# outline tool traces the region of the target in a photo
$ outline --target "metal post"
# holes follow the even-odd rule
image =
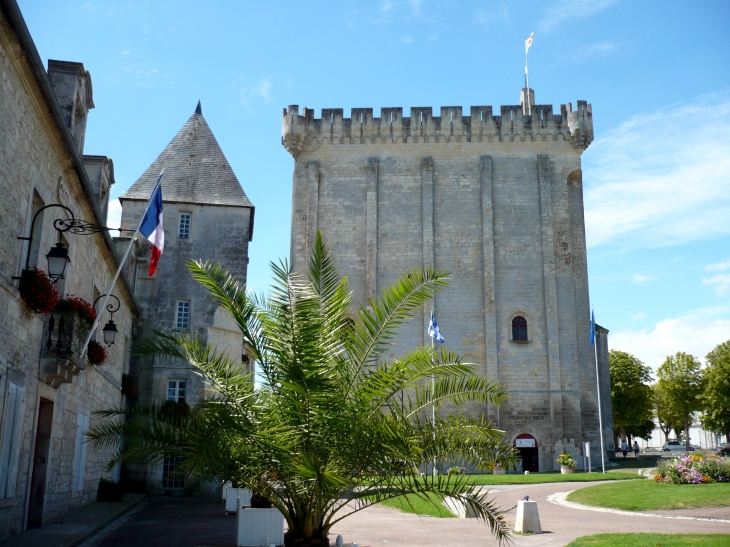
[[[597,341],[597,331],[594,336],[594,351],[596,372],[598,404],[599,426],[601,453],[602,473],[605,473],[605,455],[602,420],[601,399],[600,387],[599,372],[597,351],[598,339]],[[595,328],[595,322],[594,324],[594,330]]]

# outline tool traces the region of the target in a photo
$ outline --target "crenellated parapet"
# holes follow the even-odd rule
[[[352,108],[350,118],[344,118],[344,109],[322,109],[321,118],[315,118],[314,110],[305,107],[300,115],[298,105],[291,105],[283,110],[282,129],[282,143],[295,158],[306,146],[324,144],[414,143],[423,142],[469,142],[557,140],[569,141],[577,150],[585,150],[593,139],[592,108],[586,101],[578,101],[574,111],[570,102],[560,106],[560,114],[554,114],[552,105],[532,105],[528,115],[525,105],[500,106],[499,115],[495,115],[491,106],[471,106],[468,116],[463,115],[462,106],[451,106],[441,107],[439,116],[434,116],[432,107],[411,107],[409,116],[403,116],[403,108],[381,108],[380,117],[375,117],[373,108]]]

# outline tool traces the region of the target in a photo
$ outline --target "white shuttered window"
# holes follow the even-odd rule
[[[78,412],[77,419],[77,427],[73,467],[72,491],[79,491],[83,490],[85,473],[86,457],[86,450],[87,444],[86,439],[86,435],[89,425],[89,416]]]
[[[0,499],[14,497],[18,470],[18,463],[21,439],[23,416],[23,408],[25,388],[8,380],[4,418],[2,426],[2,438],[0,442]]]

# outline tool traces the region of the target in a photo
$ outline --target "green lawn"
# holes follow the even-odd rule
[[[469,478],[473,480],[474,484],[483,485],[535,484],[545,483],[568,482],[585,482],[607,480],[619,480],[642,479],[644,478],[635,473],[613,473],[609,474],[595,473],[585,473],[581,472],[572,474],[546,473],[524,475],[512,474],[499,475],[487,474],[480,474],[470,475]]]
[[[384,501],[379,504],[397,509],[405,512],[444,518],[456,518],[456,516],[443,506],[441,498],[433,494],[429,496],[431,503],[413,494],[406,495]]]
[[[631,533],[627,534],[602,534],[578,538],[566,547],[716,547],[720,545],[730,545],[730,535],[720,534],[668,534]]]
[[[675,485],[658,483],[652,480],[645,480],[637,482],[627,483],[604,484],[586,488],[573,492],[567,496],[568,501],[589,505],[633,511],[681,509],[718,506],[730,506],[730,483],[719,483],[692,485]]]

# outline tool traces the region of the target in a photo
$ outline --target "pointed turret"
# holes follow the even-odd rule
[[[202,114],[200,100],[195,112],[159,156],[137,181],[121,196],[119,200],[147,200],[163,167],[165,172],[162,182],[163,199],[167,202],[177,202],[210,205],[220,205],[246,207],[254,207],[246,195],[211,130]]]

